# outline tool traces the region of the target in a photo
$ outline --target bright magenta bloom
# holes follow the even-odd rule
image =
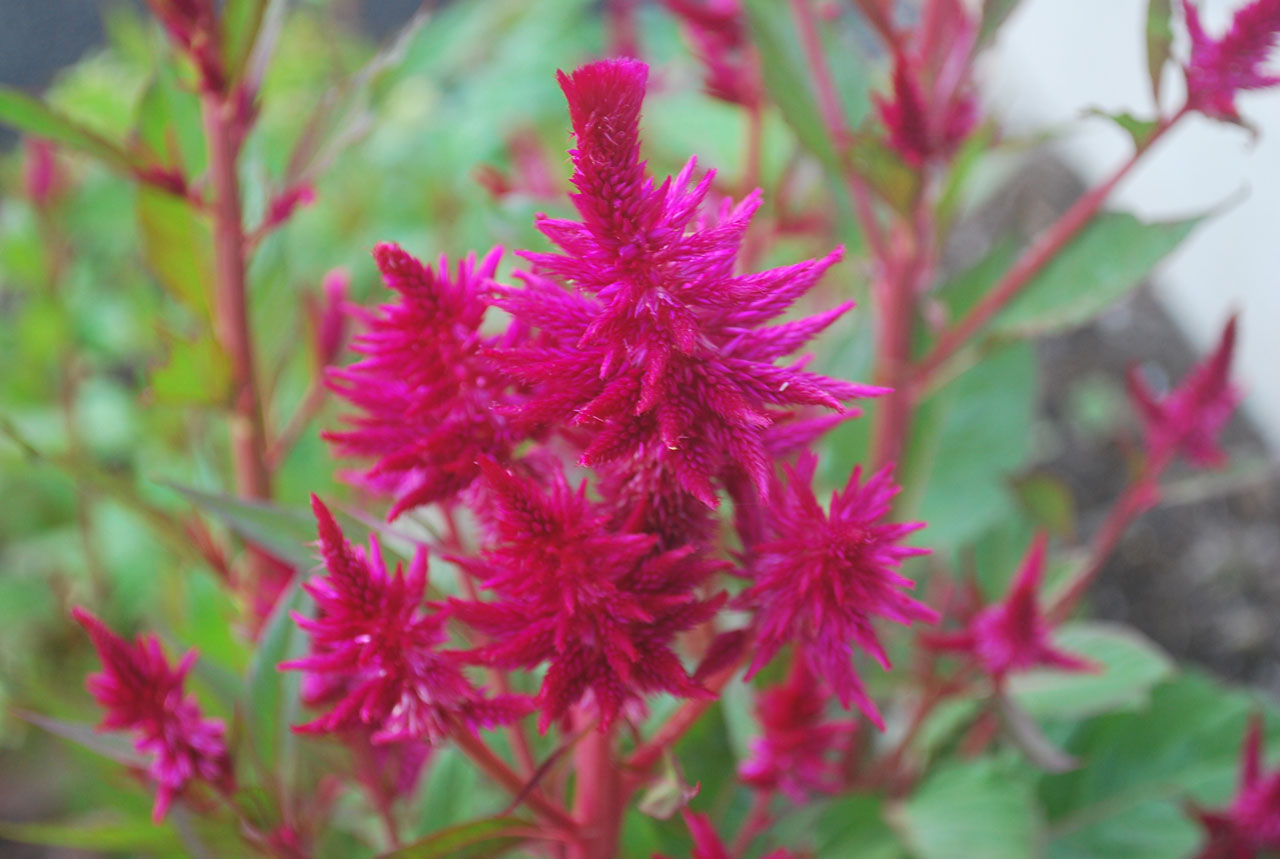
[[[1261,856],[1263,851],[1280,851],[1280,769],[1264,775],[1262,754],[1263,726],[1261,718],[1255,717],[1251,722],[1243,748],[1241,777],[1237,795],[1229,807],[1219,811],[1194,810],[1207,833],[1208,840],[1198,857],[1202,859],[1254,859]]]
[[[748,40],[740,0],[662,0],[663,4],[682,21],[704,68],[704,88],[709,95],[727,102],[748,106],[756,105],[760,100],[759,84],[751,57],[752,48]]]
[[[475,661],[503,668],[533,669],[544,661],[550,663],[537,698],[543,731],[590,690],[605,728],[628,700],[661,690],[687,698],[708,694],[687,673],[671,647],[676,634],[710,619],[724,601],[723,595],[710,600],[700,599],[694,590],[723,565],[702,558],[692,547],[660,552],[654,535],[620,532],[609,525],[609,511],[588,501],[585,483],[573,491],[558,472],[551,477],[549,490],[490,461],[483,462],[491,543],[475,570],[499,600],[485,603],[452,602],[455,615],[492,639],[470,655]]]
[[[399,302],[381,306],[376,313],[360,313],[366,331],[356,338],[352,348],[366,357],[348,368],[330,372],[333,389],[363,412],[350,418],[351,430],[325,434],[340,455],[376,458],[376,464],[362,476],[366,484],[396,497],[388,519],[414,507],[453,498],[477,477],[477,458],[484,455],[505,459],[515,438],[498,408],[510,401],[503,378],[487,353],[499,342],[479,332],[501,251],[495,248],[478,264],[469,256],[459,264],[456,276],[450,277],[447,259],[442,258],[437,269],[428,268],[398,246],[384,243],[375,247],[374,256],[387,286],[399,294]]]
[[[829,692],[821,681],[801,664],[799,670],[793,671],[786,682],[762,692],[755,708],[764,733],[751,741],[752,756],[740,766],[739,774],[743,782],[757,789],[767,791],[780,790],[796,804],[805,803],[811,795],[837,793],[845,786],[837,756],[849,748],[855,726],[851,721],[823,721]]]
[[[1069,671],[1089,671],[1097,669],[1093,663],[1052,646],[1050,625],[1038,606],[1038,592],[1043,579],[1047,542],[1047,537],[1041,533],[1033,542],[1005,600],[982,610],[975,615],[964,632],[950,634],[935,634],[923,638],[921,642],[935,649],[965,652],[1000,685],[1008,674],[1043,666]]]
[[[1227,456],[1218,444],[1217,437],[1228,422],[1240,398],[1238,390],[1230,383],[1229,372],[1236,339],[1236,320],[1233,316],[1227,324],[1214,353],[1188,373],[1181,386],[1160,399],[1149,390],[1136,370],[1131,370],[1128,377],[1129,392],[1146,425],[1146,446],[1152,460],[1165,461],[1180,452],[1193,463],[1203,467],[1218,467],[1225,464]]]
[[[521,696],[501,696],[486,700],[464,677],[457,654],[439,649],[447,637],[444,628],[446,611],[423,612],[427,573],[427,551],[418,551],[406,576],[400,566],[388,576],[376,538],[371,538],[369,551],[350,545],[326,507],[313,495],[312,504],[318,522],[322,555],[328,574],[303,584],[318,606],[316,619],[295,614],[295,620],[312,637],[312,652],[308,657],[280,664],[280,669],[301,670],[332,679],[334,685],[324,688],[313,683],[308,690],[313,701],[339,699],[329,712],[294,730],[307,733],[323,733],[362,728],[372,729],[373,743],[415,739],[435,744],[457,728],[472,730],[508,723],[530,711],[529,700]]]
[[[203,717],[194,697],[183,694],[184,679],[197,657],[191,650],[172,668],[157,637],[141,634],[131,646],[90,613],[78,607],[72,610],[73,617],[88,631],[101,660],[104,671],[89,676],[86,687],[106,712],[98,730],[132,731],[137,734],[136,750],[152,758],[147,770],[159,785],[152,817],[158,822],[163,819],[173,799],[181,794],[192,780],[201,780],[226,793],[235,787],[225,737],[225,727],[221,720]]]
[[[740,604],[754,611],[758,642],[748,679],[768,663],[781,647],[791,642],[812,673],[827,680],[846,709],[855,703],[881,729],[883,720],[865,691],[851,661],[855,644],[868,652],[886,669],[891,665],[871,623],[876,615],[908,626],[914,621],[935,622],[939,616],[931,608],[905,595],[901,590],[915,585],[896,571],[904,558],[928,554],[928,550],[900,545],[901,540],[924,524],[885,522],[892,498],[898,491],[885,467],[862,485],[860,468],[854,470],[843,492],[833,493],[829,511],[824,512],[810,488],[818,459],[806,452],[794,468],[788,467],[786,483],[774,487],[765,509],[767,541],[752,547],[753,559],[748,571],[756,581],[739,599]]]
[[[772,470],[765,442],[767,430],[792,416],[795,408],[813,405],[839,410],[843,401],[883,391],[804,372],[803,359],[785,367],[774,363],[799,348],[853,306],[850,302],[817,316],[761,327],[785,312],[840,256],[839,250],[822,259],[751,275],[734,275],[736,256],[760,195],[754,193],[736,207],[724,204],[715,218],[695,218],[710,189],[711,173],[692,186],[695,162],[656,188],[640,159],[639,118],[649,68],[638,61],[616,60],[591,63],[559,79],[567,98],[576,139],[573,201],[582,221],[539,218],[539,228],[562,252],[525,254],[535,271],[519,274],[524,288],[505,290],[500,305],[537,333],[527,344],[504,352],[503,368],[532,391],[527,402],[514,409],[524,430],[533,433],[576,426],[584,465],[633,471],[640,462],[660,470],[649,486],[689,493],[710,507],[717,503],[716,483],[728,472],[742,472],[763,492]]]
[[[1188,106],[1212,117],[1231,120],[1239,118],[1234,99],[1237,91],[1270,87],[1280,83],[1280,76],[1264,73],[1263,67],[1280,34],[1280,0],[1256,0],[1236,12],[1230,29],[1219,39],[1211,39],[1204,30],[1196,7],[1188,0],[1183,0],[1184,17],[1191,41],[1191,58],[1186,70]]]

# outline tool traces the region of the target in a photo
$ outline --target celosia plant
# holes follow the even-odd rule
[[[180,222],[189,242],[148,264],[199,298],[185,309],[224,376],[216,403],[230,494],[181,489],[201,512],[175,513],[106,469],[90,469],[89,492],[121,499],[191,564],[213,573],[230,615],[199,627],[220,660],[202,674],[193,651],[174,666],[153,634],[130,643],[77,607],[102,666],[87,686],[104,713],[98,731],[130,735],[131,749],[54,718],[23,716],[125,761],[153,800],[155,852],[279,856],[803,857],[1259,856],[1280,848],[1280,779],[1261,759],[1266,718],[1253,716],[1235,798],[1201,784],[1201,758],[1216,774],[1254,704],[1182,676],[1137,633],[1079,619],[1078,609],[1129,524],[1160,502],[1162,481],[1180,458],[1199,468],[1227,463],[1220,437],[1241,397],[1230,377],[1237,322],[1177,389],[1160,394],[1135,367],[1127,382],[1138,422],[1128,485],[1080,553],[1048,516],[998,505],[1013,463],[979,471],[937,514],[938,471],[975,454],[947,433],[989,420],[973,379],[1011,399],[1027,357],[1010,314],[1032,330],[1052,330],[1090,284],[1055,285],[1050,262],[1092,254],[1110,189],[1189,112],[1237,122],[1236,92],[1278,84],[1264,64],[1280,30],[1280,2],[1255,0],[1215,39],[1184,0],[1186,101],[1145,121],[1125,117],[1136,152],[1010,262],[984,260],[982,291],[942,263],[968,163],[982,155],[995,126],[980,115],[972,66],[1009,4],[927,0],[911,19],[881,0],[819,11],[807,0],[670,0],[647,11],[688,36],[702,88],[745,139],[741,175],[681,152],[675,175],[665,175],[663,125],[648,110],[683,79],[633,57],[594,59],[555,76],[562,94],[545,125],[493,129],[493,158],[459,194],[486,207],[476,249],[448,240],[460,202],[437,184],[432,240],[336,199],[346,146],[328,95],[288,156],[276,158],[268,57],[286,14],[272,3],[150,0],[182,76],[157,94],[198,114],[205,147],[155,134],[156,114],[124,144],[13,92],[0,99],[0,116],[47,139],[26,147],[25,195],[46,226],[72,186],[58,159],[79,149],[138,185],[145,226]],[[283,237],[310,215],[329,218],[323,241],[382,232],[370,263],[326,258],[303,304],[307,349],[250,323],[262,267],[280,266]],[[885,59],[865,117],[849,111],[843,58],[825,42],[857,30]],[[412,35],[355,77],[357,89],[401,62],[434,62],[461,25],[414,54]],[[653,39],[629,2],[605,3],[615,46]],[[48,454],[9,421],[3,428],[27,455],[82,469],[92,454],[74,433],[65,456]],[[126,822],[106,836],[61,842],[151,850]],[[785,170],[761,155],[775,122],[795,147]],[[339,413],[322,421],[327,453],[297,454],[331,399]],[[1168,252],[1166,228],[1135,222],[1136,240]],[[1171,3],[1151,3],[1151,32],[1173,28]],[[248,187],[249,166],[284,170],[265,188]],[[550,173],[570,128],[563,196]],[[312,491],[310,518],[287,507],[298,486]],[[1172,61],[1169,44],[1151,39],[1153,72]],[[520,226],[530,198],[553,209]],[[411,76],[396,105],[424,101]],[[439,152],[414,145],[428,177]],[[292,392],[282,382],[298,365],[307,381]],[[514,19],[536,22],[539,12],[503,5]],[[57,832],[7,826],[0,838]],[[385,289],[361,298],[375,268]]]

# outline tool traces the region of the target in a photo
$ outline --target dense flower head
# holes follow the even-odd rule
[[[349,543],[323,502],[313,496],[313,509],[319,525],[320,547],[327,574],[303,584],[316,603],[317,617],[294,616],[298,624],[311,635],[311,651],[306,657],[281,664],[280,668],[307,671],[329,681],[309,685],[311,702],[333,703],[332,709],[311,722],[294,728],[301,733],[321,733],[371,729],[373,743],[409,740],[437,743],[456,728],[491,727],[512,721],[530,711],[528,699],[506,695],[486,700],[464,675],[458,654],[440,649],[448,637],[444,629],[447,612],[437,607],[427,611],[424,600],[427,578],[427,553],[419,549],[406,575],[400,565],[389,575],[375,538],[367,551]]]
[[[811,795],[837,793],[844,785],[838,756],[849,748],[855,728],[853,721],[825,721],[825,711],[829,693],[825,685],[809,671],[805,663],[799,663],[786,682],[763,691],[758,698],[756,709],[763,733],[751,741],[751,755],[741,766],[739,772],[742,781],[756,789],[767,791],[779,790],[796,803],[804,803]]]
[[[704,67],[704,86],[708,94],[724,101],[750,107],[758,104],[761,95],[758,79],[750,53],[751,49],[740,0],[662,0],[663,4],[682,22]]]
[[[528,399],[511,410],[527,433],[572,427],[584,433],[581,463],[603,469],[613,464],[630,471],[638,461],[661,462],[673,491],[691,494],[708,506],[717,504],[717,483],[727,471],[743,470],[762,492],[767,488],[770,469],[765,440],[769,429],[807,405],[839,410],[845,400],[884,393],[882,389],[835,380],[804,371],[804,358],[784,367],[776,365],[853,307],[849,302],[817,316],[766,326],[793,305],[841,255],[839,249],[824,258],[746,276],[733,273],[743,236],[760,197],[756,192],[734,207],[727,200],[715,213],[702,212],[713,174],[694,184],[694,160],[676,177],[655,186],[639,156],[639,116],[649,69],[635,60],[594,62],[559,78],[569,103],[576,141],[573,201],[582,221],[539,218],[539,228],[561,252],[524,254],[535,270],[518,274],[523,286],[503,290],[499,304],[535,334],[522,346],[501,351],[504,369],[529,389]]]
[[[184,679],[197,657],[193,650],[172,667],[157,637],[140,635],[131,646],[86,610],[75,608],[72,616],[87,630],[102,662],[103,670],[87,679],[88,690],[106,711],[99,730],[136,732],[136,750],[151,758],[147,770],[158,786],[153,818],[161,821],[174,798],[180,795],[192,781],[203,781],[226,793],[233,787],[232,769],[225,739],[225,726],[220,720],[203,717],[194,697],[184,694]]]
[[[1187,101],[1189,107],[1211,117],[1230,120],[1239,119],[1234,97],[1238,91],[1270,87],[1280,83],[1280,76],[1266,73],[1264,67],[1270,53],[1280,39],[1280,0],[1255,0],[1237,11],[1227,32],[1220,39],[1213,39],[1206,33],[1195,5],[1189,0],[1183,0],[1184,19],[1191,41],[1190,61],[1186,67]]]
[[[1051,626],[1038,605],[1038,593],[1042,584],[1046,559],[1047,537],[1041,534],[1032,542],[1005,600],[978,611],[963,632],[927,636],[922,640],[926,645],[938,650],[964,652],[999,684],[1010,674],[1043,666],[1068,671],[1090,671],[1096,668],[1093,663],[1059,649],[1051,643]]]
[[[928,550],[901,545],[900,541],[924,524],[884,522],[897,489],[886,466],[862,484],[860,468],[854,470],[843,492],[834,492],[827,512],[816,500],[811,485],[818,459],[806,452],[794,467],[786,468],[786,481],[773,488],[765,510],[766,540],[754,547],[749,570],[755,581],[739,598],[740,605],[753,611],[758,644],[747,678],[761,669],[784,645],[792,644],[810,672],[827,680],[846,709],[854,703],[879,727],[884,725],[854,668],[851,656],[855,645],[867,651],[887,670],[890,662],[871,622],[877,616],[908,625],[915,621],[936,622],[938,613],[902,592],[915,585],[896,570],[906,557],[928,554]]]
[[[482,463],[489,502],[484,511],[490,536],[485,553],[471,568],[498,598],[491,602],[452,602],[455,615],[490,638],[469,655],[475,661],[503,668],[532,669],[544,662],[550,663],[537,698],[543,731],[590,691],[604,729],[630,699],[661,691],[688,698],[708,694],[688,674],[672,648],[674,636],[711,618],[722,603],[723,596],[704,601],[694,591],[722,566],[699,555],[692,546],[662,552],[654,535],[621,531],[611,525],[610,510],[588,500],[585,483],[573,490],[561,474],[553,474],[546,489],[531,478],[510,471],[490,460]]]
[[[1268,774],[1263,771],[1263,720],[1256,716],[1251,722],[1244,742],[1240,782],[1235,798],[1227,808],[1215,811],[1194,809],[1196,816],[1206,831],[1208,838],[1197,859],[1252,859],[1265,855],[1262,851],[1280,851],[1280,768]]]
[[[1239,391],[1230,383],[1229,374],[1236,338],[1236,320],[1233,316],[1225,327],[1214,352],[1189,372],[1179,387],[1161,398],[1150,391],[1135,368],[1129,372],[1128,383],[1130,395],[1146,426],[1146,445],[1148,453],[1153,459],[1161,461],[1180,453],[1193,463],[1203,467],[1220,467],[1228,458],[1216,439],[1229,421],[1240,398]]]
[[[324,434],[342,455],[376,459],[374,465],[361,476],[366,485],[395,496],[389,520],[414,507],[454,498],[477,477],[476,459],[483,455],[505,458],[516,438],[498,409],[512,398],[488,351],[500,341],[480,332],[487,306],[486,298],[502,251],[496,248],[478,263],[468,256],[451,277],[447,259],[442,258],[437,268],[427,267],[395,244],[379,244],[373,253],[387,287],[398,293],[398,302],[381,306],[376,313],[359,313],[365,329],[355,340],[352,348],[365,357],[350,367],[330,372],[330,385],[361,412],[349,418],[352,429]]]

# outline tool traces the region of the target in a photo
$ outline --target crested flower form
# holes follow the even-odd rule
[[[834,492],[827,512],[822,509],[810,488],[818,459],[807,451],[794,467],[786,467],[787,481],[773,489],[765,510],[765,540],[754,547],[749,571],[755,582],[738,598],[740,606],[753,610],[758,645],[746,679],[764,667],[784,644],[793,644],[810,673],[827,679],[844,708],[855,704],[881,729],[884,724],[855,670],[852,660],[854,645],[868,651],[886,670],[891,666],[871,621],[878,616],[907,626],[915,621],[934,623],[938,613],[902,592],[915,584],[896,571],[905,558],[929,553],[926,549],[903,546],[900,541],[925,524],[886,522],[892,497],[899,491],[886,467],[861,484],[861,470],[855,468],[843,492]]]
[[[740,0],[662,0],[663,4],[682,22],[704,67],[704,88],[712,97],[731,103],[750,107],[759,104],[760,86],[748,38]]]
[[[1089,661],[1056,648],[1051,642],[1051,627],[1038,604],[1038,592],[1042,584],[1046,558],[1047,538],[1043,533],[1035,538],[1004,601],[987,607],[975,614],[964,631],[950,634],[935,634],[922,637],[922,642],[934,650],[964,652],[1000,686],[1009,674],[1043,666],[1068,671],[1093,671],[1097,667]]]
[[[348,419],[352,429],[324,434],[340,455],[376,459],[374,465],[360,477],[363,484],[395,496],[388,520],[420,505],[451,500],[472,483],[478,473],[476,462],[481,455],[505,460],[515,439],[498,407],[511,401],[505,385],[488,352],[498,341],[480,334],[488,294],[502,249],[495,248],[478,265],[470,255],[458,265],[456,276],[450,277],[447,259],[442,258],[437,270],[426,266],[393,243],[377,245],[373,254],[387,287],[398,293],[399,301],[360,316],[366,330],[354,339],[353,350],[365,356],[355,364],[330,372],[330,387],[361,411]]]
[[[490,544],[473,570],[499,599],[492,602],[451,602],[453,612],[462,620],[491,639],[468,655],[476,662],[503,668],[532,669],[544,662],[550,663],[536,700],[541,712],[540,730],[544,730],[590,690],[604,730],[626,702],[645,694],[663,691],[682,697],[701,697],[709,694],[689,676],[671,646],[676,634],[709,620],[724,601],[724,596],[701,600],[694,590],[724,566],[698,555],[692,546],[660,552],[655,535],[622,532],[610,526],[610,511],[587,500],[585,483],[574,491],[558,471],[550,477],[548,490],[490,460],[483,462]]]
[[[235,787],[222,721],[203,717],[194,696],[184,695],[184,679],[196,659],[195,651],[188,652],[176,666],[171,666],[157,637],[141,634],[131,646],[90,613],[78,607],[72,610],[73,617],[87,630],[101,660],[104,671],[89,676],[86,687],[106,712],[98,730],[136,732],[136,750],[151,758],[147,770],[158,786],[153,816],[157,822],[164,818],[172,802],[193,781],[202,781],[227,794]]]
[[[466,679],[456,653],[440,650],[447,637],[444,628],[447,613],[441,610],[423,611],[427,576],[427,553],[419,549],[406,575],[399,565],[388,575],[375,537],[368,551],[348,543],[323,502],[313,496],[312,507],[318,522],[321,554],[328,573],[303,585],[318,607],[316,619],[294,614],[297,624],[312,636],[311,654],[282,664],[279,668],[305,671],[333,681],[332,685],[309,684],[311,700],[338,699],[329,712],[293,730],[305,734],[371,729],[374,744],[414,739],[435,744],[459,727],[470,730],[509,723],[530,710],[528,698],[508,695],[487,699]]]
[[[1183,0],[1184,19],[1191,42],[1190,60],[1185,69],[1187,85],[1187,103],[1190,108],[1217,119],[1236,120],[1239,116],[1235,103],[1235,96],[1238,91],[1270,87],[1280,83],[1280,76],[1265,73],[1263,67],[1280,34],[1280,0],[1255,0],[1237,11],[1227,32],[1220,39],[1213,39],[1205,32],[1197,8],[1188,0]]]
[[[691,812],[685,809],[682,814],[693,841],[692,852],[689,859],[733,859],[734,854],[723,842],[706,814]],[[764,855],[760,859],[794,859],[795,854],[785,849],[777,849]],[[667,859],[660,854],[654,854],[653,859]]]
[[[793,671],[786,682],[763,692],[757,702],[756,711],[764,733],[750,742],[751,756],[740,766],[739,775],[743,782],[758,790],[767,791],[779,790],[797,804],[805,803],[812,794],[829,794],[839,792],[844,784],[837,756],[849,748],[856,726],[852,721],[823,721],[828,696],[824,685],[809,671],[804,663],[798,663],[798,670]]]
[[[612,463],[628,472],[644,461],[660,461],[674,490],[691,494],[711,508],[718,503],[716,483],[727,470],[742,469],[762,492],[768,487],[770,468],[765,432],[800,406],[816,405],[839,411],[844,401],[884,391],[804,372],[804,359],[782,367],[774,363],[795,351],[852,307],[850,302],[816,316],[766,326],[790,307],[841,256],[838,250],[823,259],[749,275],[733,274],[745,229],[761,198],[755,193],[736,206],[723,205],[715,218],[696,218],[710,188],[711,173],[691,187],[696,162],[656,187],[640,157],[639,120],[649,67],[635,60],[593,62],[561,78],[576,138],[573,200],[581,221],[540,218],[538,226],[561,253],[525,253],[535,271],[519,273],[523,288],[503,289],[499,304],[536,333],[523,346],[502,351],[503,367],[531,392],[513,412],[527,433],[572,427],[584,434],[582,464],[603,469]]]
[[[876,97],[876,106],[888,133],[888,144],[909,164],[918,168],[929,161],[949,158],[974,129],[978,115],[976,100],[968,81],[968,68],[977,33],[976,22],[957,0],[930,0],[925,5],[922,21],[916,31],[916,47],[899,46],[895,51],[891,98]]]
[[[1254,859],[1263,855],[1263,851],[1280,851],[1280,768],[1268,774],[1263,772],[1263,720],[1255,716],[1251,721],[1243,746],[1241,775],[1237,794],[1228,808],[1213,811],[1193,807],[1192,811],[1207,832],[1207,840],[1197,859]]]
[[[1203,467],[1221,467],[1228,457],[1218,444],[1217,437],[1228,422],[1240,398],[1239,391],[1230,383],[1229,372],[1235,345],[1237,326],[1234,315],[1226,325],[1214,352],[1186,375],[1181,386],[1161,398],[1150,391],[1135,368],[1128,373],[1129,393],[1146,426],[1146,445],[1149,457],[1161,463],[1180,453],[1194,464]]]

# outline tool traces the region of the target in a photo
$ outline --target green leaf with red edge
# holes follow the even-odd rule
[[[501,855],[537,834],[538,830],[533,821],[513,816],[498,816],[469,822],[441,830],[402,848],[383,854],[381,859],[484,859]]]
[[[264,502],[249,501],[224,493],[201,490],[170,481],[161,481],[162,484],[178,492],[196,507],[221,521],[243,538],[259,546],[281,560],[303,571],[315,566],[315,556],[311,548],[316,538],[314,521],[307,512]]]
[[[1151,84],[1154,102],[1158,105],[1164,68],[1170,59],[1174,35],[1172,23],[1172,0],[1149,0],[1147,14],[1145,31],[1148,74]]]
[[[15,88],[0,86],[0,123],[8,125],[24,134],[45,139],[96,158],[111,169],[130,176],[139,164],[120,145],[108,140],[40,101]]]
[[[144,262],[165,289],[202,320],[210,320],[213,273],[212,232],[208,221],[194,212],[186,200],[149,187],[140,187],[137,195],[136,210]]]
[[[89,850],[136,855],[142,853],[180,854],[183,850],[183,841],[168,823],[156,824],[149,820],[104,818],[96,816],[79,820],[55,823],[32,823],[0,822],[0,838],[23,843],[82,850]]]

